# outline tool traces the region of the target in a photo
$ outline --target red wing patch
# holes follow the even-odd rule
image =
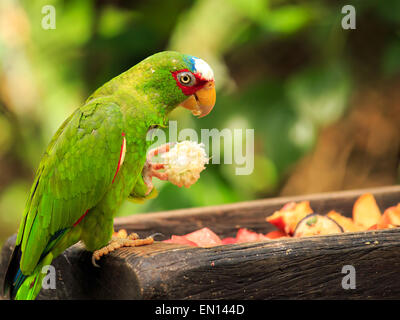
[[[122,141],[121,147],[119,160],[118,164],[117,169],[113,178],[112,183],[113,184],[118,173],[122,164],[123,164],[125,156],[126,150],[126,142],[125,133],[122,133],[123,140]],[[89,211],[89,208],[73,225],[74,227],[80,223]]]
[[[73,227],[74,227],[79,224],[89,211],[89,209],[87,210],[86,211],[73,225]]]
[[[126,142],[125,133],[122,133],[123,140],[121,145],[119,161],[118,164],[117,169],[114,176],[113,181],[112,179],[112,184],[113,184],[118,173],[124,161],[126,150]]]

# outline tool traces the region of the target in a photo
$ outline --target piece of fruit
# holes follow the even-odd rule
[[[197,246],[197,244],[196,243],[189,240],[184,236],[171,235],[171,239],[165,240],[162,242],[169,243],[180,244],[193,246]]]
[[[363,230],[366,229],[362,226],[355,224],[353,220],[350,218],[344,216],[338,212],[331,210],[326,216],[334,220],[343,228],[344,232],[354,232]]]
[[[186,235],[185,236],[186,239],[195,243],[200,247],[209,247],[213,246],[222,245],[222,242],[218,235],[216,234],[208,228],[203,228],[201,229],[193,232]]]
[[[379,224],[383,224],[382,225],[388,224],[396,226],[400,226],[400,203],[396,206],[390,207],[385,210],[384,213],[381,218]]]
[[[297,204],[292,202],[287,204],[281,209],[277,211],[272,215],[266,218],[266,221],[274,225],[279,229],[283,231],[287,234],[292,235],[299,221],[301,220],[309,214],[313,212],[309,204],[309,201],[304,201]]]
[[[236,243],[240,243],[257,241],[270,240],[270,239],[263,235],[264,234],[254,232],[249,230],[245,228],[242,228],[238,230],[236,238]]]
[[[334,220],[328,217],[317,214],[310,214],[301,220],[298,224],[296,228],[294,233],[294,237],[298,237],[319,235],[323,235],[339,233],[343,233],[343,228]]]
[[[205,164],[209,164],[209,159],[206,154],[203,143],[199,143],[192,141],[183,141],[178,143],[177,143],[167,152],[162,154],[161,156],[165,171],[170,182],[180,187],[184,186],[188,188],[196,182],[200,178],[200,174],[205,168]]]
[[[283,237],[287,237],[287,234],[284,232],[280,230],[274,230],[276,231],[272,231],[266,234],[265,236],[271,239],[275,239]]]
[[[366,193],[359,197],[354,204],[353,209],[353,219],[354,223],[363,226],[367,229],[375,224],[379,223],[382,215],[380,210],[373,195],[369,193]]]
[[[376,224],[368,228],[368,230],[378,230],[385,229],[396,228],[397,226],[391,224],[383,223],[378,223],[380,224]]]
[[[231,244],[236,243],[236,238],[232,237],[228,237],[226,238],[225,238],[221,240],[223,245],[227,244]]]

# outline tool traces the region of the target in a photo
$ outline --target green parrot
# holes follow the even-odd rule
[[[61,126],[52,139],[40,162],[26,205],[13,252],[4,281],[4,291],[12,299],[35,299],[41,288],[43,278],[42,267],[51,264],[52,260],[73,244],[82,241],[87,249],[93,253],[92,262],[110,251],[109,244],[113,234],[113,218],[125,198],[146,199],[155,194],[150,178],[168,179],[160,170],[162,166],[152,163],[146,152],[152,142],[146,139],[148,131],[155,127],[166,127],[169,113],[179,105],[190,110],[195,115],[202,118],[211,111],[216,101],[213,71],[205,61],[193,56],[171,51],[166,51],[152,55],[125,72],[114,78],[95,91]],[[152,243],[152,238],[144,239],[130,236],[119,240],[113,248]],[[158,154],[157,149],[152,155]]]

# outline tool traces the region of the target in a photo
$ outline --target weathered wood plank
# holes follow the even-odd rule
[[[397,204],[400,200],[400,186],[385,187],[370,189],[346,191],[290,197],[275,198],[236,203],[225,205],[176,210],[117,218],[115,221],[115,230],[125,228],[131,232],[137,232],[141,235],[147,236],[156,232],[160,232],[168,236],[172,234],[181,235],[203,227],[211,227],[214,232],[221,236],[234,236],[238,228],[245,227],[258,232],[267,232],[274,229],[272,225],[266,222],[265,218],[280,208],[285,204],[292,201],[296,202],[309,200],[313,209],[317,213],[324,214],[334,209],[349,217],[352,215],[352,210],[354,202],[361,194],[368,192],[373,193],[382,211],[386,208]]]
[[[68,249],[52,263],[57,271],[57,290],[42,290],[39,299],[287,299],[338,299],[349,298],[400,299],[400,229],[383,230],[294,239],[280,239],[263,242],[229,245],[210,248],[189,247],[158,242],[151,246],[120,249],[101,259],[101,268],[95,268],[91,265],[89,253],[79,244]],[[206,225],[222,236],[234,235],[239,227],[245,227],[264,232],[268,231],[265,217],[289,201],[310,200],[315,212],[324,213],[334,208],[350,216],[354,201],[360,194],[371,191],[382,209],[398,203],[400,199],[400,186],[392,187],[289,198],[263,200],[222,206],[149,214],[116,219],[116,228],[125,228],[144,236],[156,232],[161,232],[168,236],[172,234],[183,234]],[[344,265],[353,265],[356,270],[356,290],[343,290],[341,283],[344,275],[341,271]],[[2,252],[0,264],[0,276],[1,280],[16,237],[9,239]]]

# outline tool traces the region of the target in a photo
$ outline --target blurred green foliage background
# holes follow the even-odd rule
[[[175,110],[171,118],[178,121],[178,128],[255,128],[255,170],[248,176],[236,176],[233,165],[210,165],[197,184],[188,189],[180,189],[171,184],[156,182],[160,196],[141,205],[125,202],[118,215],[227,203],[273,196],[396,183],[398,178],[399,140],[399,95],[400,49],[400,2],[395,0],[330,1],[234,0],[105,1],[97,0],[1,0],[0,5],[0,243],[17,229],[36,168],[47,144],[63,120],[99,86],[153,53],[167,49],[180,51],[203,58],[211,65],[216,76],[217,104],[210,116],[200,120],[194,118],[185,110]],[[367,163],[383,141],[390,141],[390,145],[380,151],[375,163],[390,159],[381,171],[365,179],[357,179],[360,175],[350,169],[361,167],[348,161],[361,153],[360,163]],[[358,148],[348,152],[342,180],[338,183],[327,183],[340,176],[339,161],[328,161],[346,149],[346,143],[359,134]],[[356,7],[356,30],[343,30],[341,9],[347,3]],[[44,30],[41,26],[43,5],[53,5],[56,9],[56,30]],[[369,135],[360,134],[367,123]],[[382,109],[387,117],[379,121]],[[315,178],[304,172],[314,172]],[[360,111],[352,116],[352,109]],[[293,182],[294,175],[300,183]],[[314,165],[319,158],[321,165]],[[364,145],[370,136],[370,144]]]

